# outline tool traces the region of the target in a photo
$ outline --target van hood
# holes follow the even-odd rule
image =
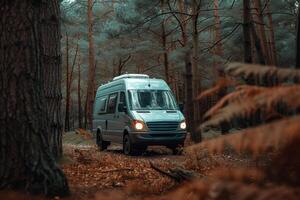
[[[180,121],[184,120],[184,117],[180,111],[175,111],[157,110],[151,110],[149,111],[132,111],[132,112],[134,119],[139,120],[146,122],[163,121]]]

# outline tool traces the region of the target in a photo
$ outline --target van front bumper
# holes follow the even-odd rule
[[[177,131],[173,132],[134,132],[130,133],[130,138],[132,143],[138,145],[142,145],[146,146],[151,145],[172,146],[183,145],[184,141],[186,137],[186,131]]]

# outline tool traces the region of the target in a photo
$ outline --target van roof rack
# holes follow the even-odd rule
[[[113,78],[113,81],[122,79],[131,78],[149,78],[149,76],[145,74],[124,74]]]

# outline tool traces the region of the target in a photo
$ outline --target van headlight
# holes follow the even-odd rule
[[[181,122],[179,127],[181,128],[179,129],[185,130],[186,128],[186,123],[187,122],[183,121]]]
[[[133,126],[136,130],[140,131],[145,130],[145,126],[144,122],[143,122],[139,120],[134,120],[133,122]]]

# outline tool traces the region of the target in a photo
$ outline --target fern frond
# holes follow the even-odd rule
[[[292,117],[254,128],[244,130],[236,133],[205,141],[199,144],[187,148],[186,153],[192,157],[198,157],[199,153],[206,151],[210,153],[223,153],[227,147],[229,147],[240,153],[246,152],[253,156],[254,158],[271,152],[273,154],[270,164],[264,167],[264,172],[267,179],[277,183],[298,186],[300,185],[300,170],[299,172],[300,164],[300,147],[299,149],[300,141],[300,115]]]
[[[207,90],[206,90],[198,95],[197,98],[198,101],[203,101],[201,100],[206,99],[208,98],[216,95],[222,91],[223,90],[227,89],[229,87],[237,85],[236,81],[230,80],[232,79],[222,78],[215,84],[215,86]]]
[[[291,82],[296,83],[300,83],[300,70],[282,68],[267,66],[254,65],[238,63],[234,63],[227,66],[225,70],[228,75],[237,78],[242,78],[247,84],[256,85],[269,86],[273,86],[278,85],[282,83]]]
[[[245,128],[257,125],[280,118],[284,116],[289,116],[294,115],[300,112],[300,85],[295,85],[291,86],[285,86],[270,88],[259,88],[255,87],[253,88],[246,86],[246,90],[242,89],[228,95],[206,114],[211,118],[209,120],[203,123],[199,128],[203,131],[213,128],[224,130],[224,129],[228,130],[232,128]],[[229,104],[224,107],[224,105],[229,102]],[[228,100],[234,100],[231,102]]]
[[[300,115],[284,119],[265,125],[260,126],[255,128],[251,128],[235,133],[229,135],[221,136],[215,139],[207,140],[199,144],[194,145],[188,148],[187,149],[187,153],[193,155],[197,154],[203,150],[207,150],[211,153],[222,153],[225,147],[232,147],[235,151],[240,152],[246,152],[250,153],[255,156],[261,154],[266,153],[270,151],[279,151],[288,146],[293,142],[298,141],[300,145]]]
[[[157,198],[160,200],[165,200],[170,199],[174,200],[191,199],[195,199],[202,200],[206,199],[223,200],[247,200],[251,199],[264,200],[295,200],[299,199],[299,192],[296,188],[292,188],[284,186],[263,187],[261,186],[245,184],[239,182],[233,181],[207,180],[198,180],[186,184],[162,198]]]
[[[210,118],[214,115],[222,108],[229,104],[234,102],[236,103],[243,102],[245,98],[246,99],[253,96],[263,92],[267,89],[263,87],[252,86],[242,85],[236,87],[236,91],[231,93],[230,93],[224,97],[214,106],[204,115],[204,119],[206,119],[206,120]]]

